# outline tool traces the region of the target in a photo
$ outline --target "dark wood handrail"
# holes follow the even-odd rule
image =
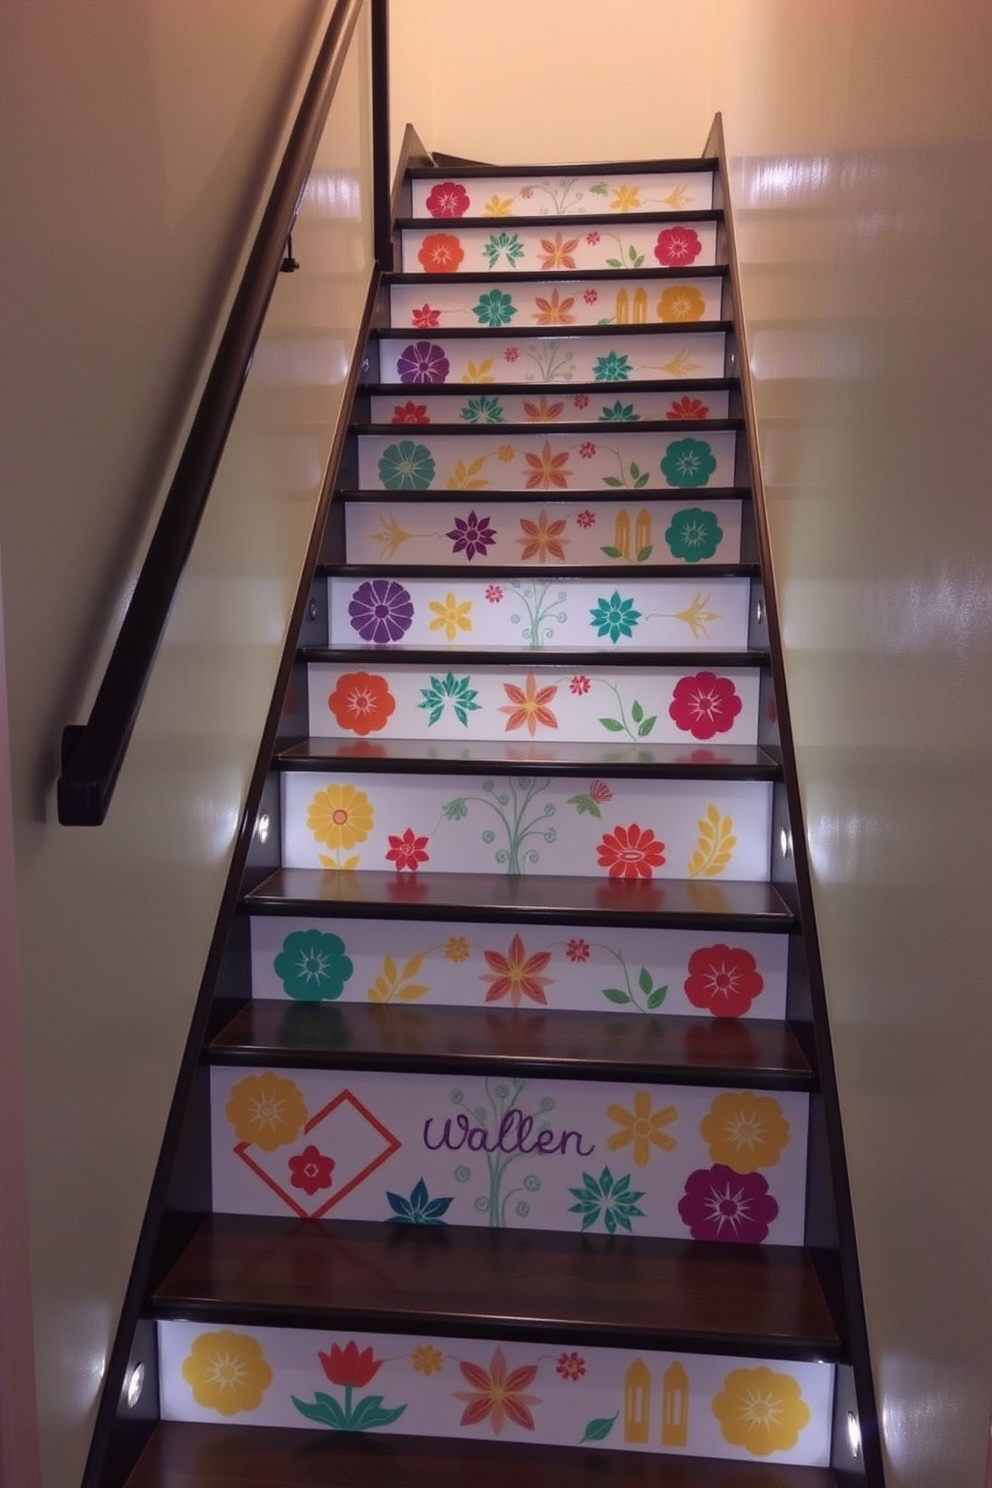
[[[268,201],[207,382],[87,723],[65,728],[62,741],[62,770],[57,787],[58,819],[64,825],[99,825],[104,821],[177,590],[203,514],[240,398],[297,212],[364,0],[338,0],[322,43]],[[374,0],[373,44],[381,52],[386,37],[383,0]],[[373,116],[379,115],[376,144],[381,153],[385,97],[374,102]],[[381,90],[385,77],[384,59],[373,58],[372,76]]]

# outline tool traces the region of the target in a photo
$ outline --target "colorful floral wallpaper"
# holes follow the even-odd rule
[[[533,384],[608,383],[723,377],[725,368],[726,336],[721,330],[683,330],[678,323],[639,335],[582,331],[560,337],[547,335],[534,327],[530,332],[516,331],[505,322],[502,329],[491,329],[488,335],[465,335],[446,340],[442,331],[382,332],[378,341],[381,382],[416,389],[452,383],[483,385],[491,383]]]
[[[413,213],[417,217],[440,219],[474,217],[600,215],[611,218],[633,213],[696,211],[712,208],[713,177],[710,171],[642,172],[626,177],[609,170],[601,174],[579,171],[554,175],[531,174],[469,177],[441,182],[434,176],[412,180]]]
[[[576,325],[613,325],[718,321],[721,317],[723,278],[715,274],[704,277],[685,276],[677,281],[626,279],[569,279],[559,286],[550,281],[510,280],[480,287],[474,282],[401,283],[390,286],[391,326],[428,330],[456,327],[554,327]]]
[[[697,421],[726,419],[730,410],[728,389],[688,386],[675,392],[629,387],[619,396],[612,392],[523,392],[459,390],[457,385],[426,386],[370,396],[370,414],[372,423],[397,425],[450,424],[469,426],[533,423],[539,425],[581,423],[634,424],[644,421]]]

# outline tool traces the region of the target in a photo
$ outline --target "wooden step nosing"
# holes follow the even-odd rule
[[[465,648],[457,652],[458,667],[480,667],[505,668],[507,659],[525,661],[529,670],[583,670],[602,666],[607,659],[611,667],[652,669],[657,668],[764,668],[769,660],[768,650],[759,648],[719,648],[663,651],[657,648],[646,649],[639,653],[628,648],[613,654],[596,651],[565,650],[539,653],[524,651],[514,652],[502,646],[495,646],[489,651]],[[444,657],[455,654],[448,650],[425,647],[409,648],[359,646],[309,646],[298,647],[297,658],[304,662],[354,665],[365,659],[366,664],[383,665],[395,662],[412,666],[436,667]]]
[[[412,340],[434,342],[488,339],[503,337],[516,341],[531,340],[550,340],[561,343],[589,337],[595,340],[635,337],[642,340],[654,336],[666,337],[731,334],[735,323],[727,318],[686,322],[634,323],[620,326],[586,325],[572,325],[561,327],[466,326],[446,328],[413,328],[381,327],[370,330],[369,339],[376,342]],[[517,387],[532,391],[539,386],[547,390],[572,391],[572,385],[555,382],[538,384],[520,383]],[[403,387],[428,389],[435,384],[401,383]],[[489,389],[489,384],[460,384],[461,387]],[[637,388],[637,379],[629,379],[623,386]]]
[[[512,214],[500,218],[467,215],[456,218],[441,218],[404,216],[396,219],[394,226],[400,232],[456,232],[466,229],[480,229],[494,232],[508,227],[575,228],[582,232],[631,227],[702,222],[722,223],[725,214],[722,209],[713,207],[618,214],[611,217],[608,213],[528,215]]]
[[[461,580],[477,574],[493,579],[522,582],[578,583],[584,580],[600,582],[627,582],[634,578],[657,582],[669,579],[682,579],[705,574],[708,581],[717,578],[760,578],[759,563],[702,563],[694,565],[657,564],[652,566],[606,565],[538,567],[487,563],[485,567],[469,570],[463,565],[320,564],[317,572],[329,578],[357,580],[387,576],[408,579],[447,580],[456,572]]]
[[[605,397],[626,392],[648,393],[653,392],[735,391],[739,389],[739,378],[720,377],[615,381],[589,381],[541,385],[560,394],[601,394]],[[379,382],[360,384],[359,396],[392,396],[400,389],[419,396],[462,398],[472,395],[472,386],[484,389],[485,395],[514,396],[535,394],[539,385],[516,382],[497,382],[482,384],[447,383],[439,384],[404,384]],[[411,429],[433,427],[433,425],[390,425],[391,428],[405,427]],[[488,428],[499,427],[491,425],[479,426]]]
[[[428,438],[477,434],[490,437],[509,435],[534,435],[541,437],[556,434],[572,437],[582,434],[615,437],[625,434],[674,435],[692,432],[744,431],[744,418],[731,417],[702,420],[657,420],[651,419],[572,421],[567,423],[530,421],[497,423],[446,423],[432,422],[428,425],[353,422],[349,431],[358,436]],[[708,487],[665,488],[641,494],[661,494],[683,500],[698,491],[710,491]],[[464,498],[467,492],[445,490],[445,495]],[[413,493],[421,499],[430,498],[434,493],[428,490]],[[397,436],[397,428],[406,431],[403,436]],[[395,492],[384,491],[386,497]],[[429,429],[429,434],[417,432]]]
[[[616,174],[644,176],[678,174],[715,175],[719,168],[717,157],[677,157],[670,160],[636,161],[625,160],[602,163],[496,165],[483,162],[426,166],[422,165],[411,166],[406,173],[409,180],[433,180],[441,182],[449,180],[528,178],[537,181],[547,178],[603,177]],[[487,218],[488,222],[502,219]]]
[[[414,285],[429,282],[433,284],[488,284],[503,287],[512,283],[547,283],[555,287],[570,283],[580,283],[590,280],[616,282],[620,280],[637,279],[656,282],[677,282],[690,278],[726,278],[730,270],[725,263],[698,265],[690,264],[680,267],[647,266],[637,267],[630,265],[620,269],[604,268],[550,270],[494,270],[439,273],[428,273],[413,271],[395,271],[383,276],[382,282],[385,287]]]

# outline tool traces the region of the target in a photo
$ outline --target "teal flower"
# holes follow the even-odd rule
[[[288,935],[274,961],[274,969],[288,996],[297,1000],[314,1002],[339,999],[354,969],[352,961],[345,953],[344,943],[339,936],[312,930],[297,931]]]
[[[629,380],[633,370],[628,357],[611,351],[604,356],[597,358],[593,370],[594,380],[599,381],[625,381]]]
[[[410,440],[401,440],[399,444],[387,446],[378,463],[379,475],[384,487],[391,490],[423,490],[429,488],[435,476],[435,464],[428,447]]]
[[[481,396],[469,399],[459,413],[462,420],[471,423],[477,423],[498,424],[504,422],[502,406],[498,398]]]
[[[617,422],[640,421],[640,415],[635,413],[633,404],[623,405],[618,398],[611,407],[603,407],[599,418],[600,422]]]
[[[608,637],[615,644],[621,636],[630,638],[642,614],[634,608],[634,599],[622,599],[616,590],[609,599],[600,598],[595,608],[590,612],[592,624],[596,627],[598,637]]]
[[[470,677],[457,678],[450,670],[443,678],[430,677],[430,688],[421,689],[423,700],[416,706],[431,710],[428,720],[428,727],[437,724],[447,703],[451,703],[458,721],[464,726],[468,725],[468,712],[478,710],[477,691],[469,687]]]
[[[711,474],[715,471],[717,463],[708,441],[687,438],[670,444],[660,463],[660,469],[670,486],[686,488],[706,485]]]
[[[665,533],[665,539],[673,556],[682,559],[691,564],[710,558],[714,555],[723,537],[723,532],[713,512],[697,508],[692,508],[677,512]]]
[[[471,308],[482,326],[499,327],[507,324],[517,312],[510,295],[498,290],[493,290],[481,295],[478,303]]]
[[[582,1216],[581,1230],[585,1231],[601,1219],[608,1233],[615,1234],[618,1227],[632,1233],[631,1218],[644,1217],[643,1211],[637,1207],[637,1200],[644,1196],[644,1191],[630,1190],[630,1174],[615,1180],[609,1167],[604,1167],[598,1179],[586,1173],[582,1174],[584,1182],[582,1188],[570,1188],[569,1192],[578,1199],[578,1203],[570,1207],[568,1212],[577,1213]]]
[[[408,1199],[388,1191],[386,1197],[394,1213],[384,1222],[394,1224],[405,1224],[439,1226],[447,1224],[443,1217],[452,1202],[452,1197],[431,1199],[422,1177],[414,1187]]]

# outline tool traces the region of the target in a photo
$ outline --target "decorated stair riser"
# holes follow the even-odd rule
[[[298,1003],[368,1002],[373,1004],[538,1007],[594,1012],[617,1011],[730,1019],[780,1019],[785,1016],[788,937],[780,934],[532,924],[288,917],[255,916],[250,923],[253,998]]]
[[[748,649],[751,581],[746,577],[690,575],[686,580],[617,576],[613,579],[557,577],[547,573],[529,578],[497,571],[491,577],[465,571],[456,580],[387,576],[357,580],[344,574],[328,578],[329,645],[342,647],[429,648],[439,651],[439,659],[462,648],[497,648],[502,652],[539,652],[565,649],[655,653],[670,650]],[[542,531],[538,514],[539,542],[548,543],[551,523],[546,520]]]
[[[479,394],[417,390],[413,398],[401,393],[370,396],[370,422],[380,424],[464,424],[473,426],[489,424],[512,424],[633,423],[645,421],[679,422],[726,419],[730,410],[730,398],[728,389],[689,385],[675,390],[620,388],[621,397],[605,387],[561,394],[513,393],[497,385]]]
[[[163,1383],[163,1415],[168,1420],[201,1421],[233,1420],[243,1424],[373,1432],[597,1447],[660,1454],[669,1453],[763,1463],[827,1464],[835,1371],[831,1364],[695,1353],[578,1346],[573,1341],[532,1343],[411,1334],[361,1333],[166,1321],[158,1324]]]
[[[694,1086],[360,1071],[222,1068],[211,1071],[213,1208],[215,1212],[423,1224],[446,1224],[636,1235],[729,1243],[801,1245],[804,1237],[807,1094],[797,1091],[756,1092]],[[514,952],[493,936],[509,967]],[[492,972],[494,986],[515,972]]]
[[[579,170],[554,174],[526,173],[518,176],[452,175],[452,179],[415,178],[411,179],[413,216],[427,218],[534,216],[604,215],[610,218],[631,213],[703,210],[712,207],[713,177],[711,170],[688,167],[682,170],[658,172],[599,173]]]
[[[405,273],[422,273],[428,281],[436,276],[461,273],[572,272],[615,270],[629,273],[646,268],[686,272],[716,265],[717,214],[681,219],[677,216],[652,216],[645,220],[598,217],[576,225],[510,223],[477,225],[456,221],[436,222],[425,228],[405,227],[401,234],[401,270]]]
[[[722,331],[688,330],[674,324],[663,331],[647,328],[639,334],[622,330],[554,335],[495,330],[477,336],[429,331],[398,334],[382,332],[378,337],[379,381],[412,388],[452,383],[473,384],[501,383],[565,385],[575,383],[616,383],[701,378],[721,378],[725,375],[726,334]]]
[[[283,775],[283,863],[287,868],[380,869],[466,873],[548,874],[644,881],[654,878],[765,880],[768,875],[772,785],[761,781],[683,781],[472,775],[454,777],[373,773],[350,776],[307,770]]]
[[[558,281],[487,279],[483,284],[465,279],[425,284],[393,283],[390,287],[390,323],[395,328],[430,329],[461,327],[502,326],[557,327],[575,325],[615,325],[720,321],[724,285],[720,275],[694,277],[680,273],[677,277],[648,279],[632,277],[605,280],[574,278]]]

